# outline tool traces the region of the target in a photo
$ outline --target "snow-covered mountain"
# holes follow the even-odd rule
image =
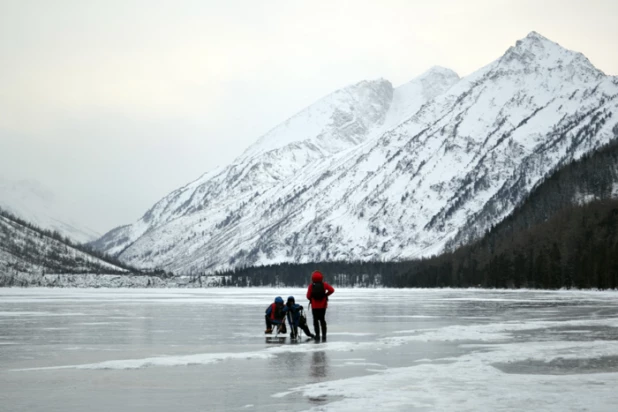
[[[448,240],[469,241],[506,216],[549,171],[617,137],[618,79],[598,71],[582,54],[570,51],[534,32],[508,49],[502,57],[461,80],[449,69],[435,68],[407,84],[394,89],[386,80],[360,83],[331,94],[267,133],[229,166],[208,173],[158,202],[137,223],[112,230],[93,245],[118,256],[124,261],[141,267],[161,267],[186,273],[288,261],[395,259],[425,256],[440,252]]]
[[[127,270],[107,262],[72,246],[59,239],[44,233],[36,227],[14,218],[6,213],[0,212],[0,285],[7,285],[7,279],[17,276],[32,275],[78,273],[128,273]]]
[[[0,178],[0,207],[18,217],[45,229],[54,230],[78,243],[84,243],[99,238],[101,234],[77,222],[67,215],[65,207],[59,202],[51,191],[39,182],[31,180],[12,181]]]

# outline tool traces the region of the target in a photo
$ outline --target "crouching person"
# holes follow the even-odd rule
[[[282,297],[278,296],[271,305],[269,305],[265,312],[265,316],[266,326],[265,334],[272,334],[273,325],[279,328],[279,333],[285,333],[287,332],[285,324],[285,306]]]
[[[308,328],[306,318],[304,314],[303,306],[295,303],[295,299],[293,296],[289,296],[287,300],[285,308],[284,308],[291,331],[290,332],[290,337],[293,339],[298,339],[298,330],[299,328],[304,331],[305,335],[311,338],[315,337]]]

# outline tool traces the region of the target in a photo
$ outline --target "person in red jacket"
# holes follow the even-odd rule
[[[318,271],[313,271],[311,278],[312,283],[309,286],[307,292],[307,297],[310,301],[310,305],[312,309],[312,314],[314,326],[316,342],[320,340],[320,335],[322,335],[322,340],[326,342],[327,326],[325,319],[325,315],[328,304],[328,297],[334,293],[334,288],[323,280],[323,274]]]
[[[272,326],[274,325],[278,328],[280,333],[286,334],[285,319],[285,308],[283,298],[279,296],[277,296],[272,304],[268,306],[265,312],[265,318],[267,329],[265,330],[265,334],[272,334]]]

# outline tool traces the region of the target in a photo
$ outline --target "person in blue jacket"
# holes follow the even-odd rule
[[[315,338],[315,335],[311,333],[307,325],[306,318],[303,310],[303,306],[295,303],[295,299],[293,296],[289,296],[285,305],[284,312],[286,315],[288,323],[290,326],[290,335],[292,339],[298,339],[298,328],[302,329],[307,336],[311,338]]]
[[[279,333],[286,333],[287,331],[285,325],[285,306],[282,297],[277,296],[272,304],[268,306],[265,312],[265,316],[266,326],[265,334],[272,334],[272,326],[275,325],[279,328]]]

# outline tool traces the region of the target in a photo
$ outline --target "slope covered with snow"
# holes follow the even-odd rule
[[[100,234],[82,224],[76,222],[68,216],[64,208],[51,191],[38,182],[30,180],[12,181],[0,178],[0,207],[21,218],[45,229],[56,231],[78,243],[85,243],[98,238]]]
[[[244,205],[250,204],[267,190],[304,174],[307,169],[311,169],[334,156],[375,139],[387,130],[397,125],[418,111],[422,105],[449,88],[459,80],[457,74],[448,69],[435,67],[410,82],[394,89],[387,80],[364,81],[332,93],[276,127],[262,137],[229,166],[208,172],[195,181],[171,193],[156,204],[135,224],[114,229],[93,244],[100,249],[118,255],[129,245],[151,230],[181,217],[198,213],[212,213],[212,207],[220,211],[236,208],[239,202]]]
[[[127,273],[125,269],[116,266],[75,248],[59,239],[51,236],[38,229],[12,217],[8,214],[0,212],[0,285],[6,285],[5,279],[16,276],[71,273]]]
[[[158,266],[184,272],[198,272],[233,267],[289,261],[298,262],[353,259],[374,260],[418,257],[437,253],[471,221],[481,231],[504,218],[549,171],[613,139],[617,136],[618,80],[597,70],[582,54],[567,50],[534,32],[508,49],[502,57],[461,80],[448,69],[435,68],[408,84],[393,89],[387,81],[364,82],[330,95],[264,136],[229,166],[209,173],[162,199],[135,224],[113,230],[94,244],[137,266]]]

